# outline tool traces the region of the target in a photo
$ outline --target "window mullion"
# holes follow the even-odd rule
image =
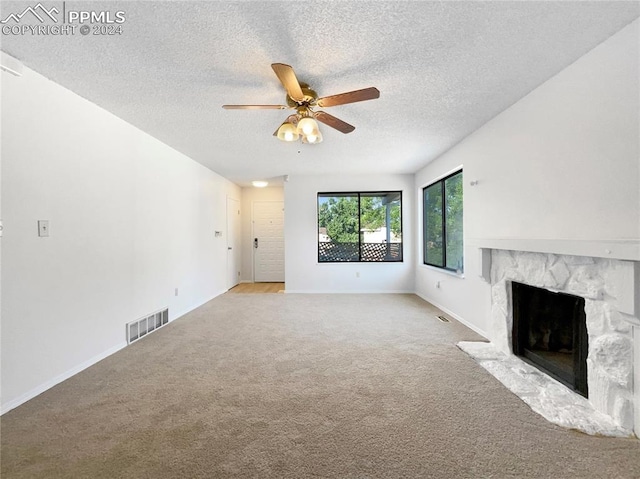
[[[443,268],[447,268],[446,261],[446,220],[445,187],[445,181],[441,179],[441,194],[442,216],[441,214],[442,225],[441,229],[442,233],[442,262]]]
[[[359,262],[362,262],[362,253],[361,222],[361,217],[362,213],[361,208],[361,195],[362,194],[358,193],[358,235],[357,233],[358,241],[358,246]]]
[[[427,194],[427,190],[425,187],[423,190],[423,239],[423,263],[427,264],[428,261],[427,254],[428,225],[428,221],[427,200],[426,202]]]

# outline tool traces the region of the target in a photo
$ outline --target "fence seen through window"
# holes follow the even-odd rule
[[[318,193],[318,262],[402,262],[402,194],[399,190],[389,192]]]

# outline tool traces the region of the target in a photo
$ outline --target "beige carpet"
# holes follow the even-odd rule
[[[448,478],[640,478],[640,440],[591,437],[547,423],[454,345],[456,341],[480,338],[458,323],[440,323],[435,317],[438,311],[413,295],[247,295],[225,294],[9,413],[1,418],[2,478],[211,478],[226,477],[295,478],[316,477],[339,478],[395,477]]]

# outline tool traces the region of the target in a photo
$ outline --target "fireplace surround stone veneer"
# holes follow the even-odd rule
[[[589,400],[595,409],[610,416],[618,425],[630,431],[634,430],[634,391],[633,376],[634,360],[632,324],[637,324],[638,311],[635,312],[637,296],[634,283],[636,265],[631,261],[611,259],[492,249],[489,256],[483,253],[483,268],[487,268],[486,260],[490,258],[491,312],[490,339],[495,346],[506,354],[513,354],[512,339],[513,318],[512,313],[511,282],[515,281],[555,292],[563,292],[584,298],[588,338],[587,377],[589,392]]]

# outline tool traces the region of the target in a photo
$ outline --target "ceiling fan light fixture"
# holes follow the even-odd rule
[[[309,117],[303,117],[298,121],[298,125],[297,127],[298,133],[304,136],[315,135],[319,135],[319,130],[317,122],[313,118]]]
[[[322,142],[322,138],[317,121],[345,134],[355,131],[355,127],[323,111],[313,111],[317,107],[324,108],[380,98],[380,92],[375,86],[318,98],[317,93],[306,84],[299,81],[292,67],[282,63],[273,63],[271,66],[278,79],[286,91],[286,105],[267,105],[263,104],[245,105],[228,104],[223,106],[224,109],[234,110],[271,109],[286,109],[295,110],[276,131],[273,135],[283,142],[294,142],[301,138],[303,143],[313,144]]]
[[[321,143],[323,140],[322,134],[318,131],[314,133],[307,135],[303,135],[302,137],[302,141],[303,143],[314,144]]]
[[[287,142],[291,142],[299,140],[299,134],[296,126],[289,122],[285,122],[279,127],[277,134],[278,139]]]

